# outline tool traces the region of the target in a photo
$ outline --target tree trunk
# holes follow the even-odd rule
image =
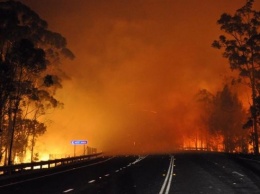
[[[252,101],[253,105],[252,103],[253,109],[252,115],[253,121],[253,134],[254,132],[253,138],[254,138],[253,140],[255,145],[254,148],[254,154],[258,155],[259,153],[259,149],[258,132],[257,120],[256,107],[256,91],[255,74],[255,70],[253,62],[252,64],[252,85],[251,83],[252,87]]]
[[[258,155],[259,153],[259,143],[258,136],[257,121],[257,117],[258,116],[254,115],[253,118],[254,127],[253,125],[254,133],[254,137],[253,135],[254,139],[254,154]]]
[[[11,129],[10,127],[11,131],[10,130],[11,134],[10,139],[10,144],[8,158],[8,165],[12,165],[12,152],[13,146],[14,136],[16,121],[17,115],[19,104],[19,99],[15,104],[15,109],[12,122]]]

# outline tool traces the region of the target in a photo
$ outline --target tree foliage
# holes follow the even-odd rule
[[[73,54],[67,47],[66,39],[58,33],[48,30],[47,22],[41,19],[35,12],[25,5],[19,2],[13,1],[8,1],[4,2],[0,2],[0,93],[0,142],[1,156],[5,153],[9,165],[17,154],[23,153],[31,140],[31,150],[33,156],[33,148],[37,136],[42,135],[46,130],[46,126],[37,119],[41,116],[45,114],[46,110],[50,108],[55,108],[62,105],[54,96],[56,89],[61,87],[60,67],[58,67],[63,56],[71,59],[75,58]]]
[[[201,114],[203,118],[204,127],[207,129],[203,132],[207,134],[206,144],[208,150],[218,150],[223,148],[225,152],[235,152],[233,151],[242,152],[248,152],[248,143],[249,143],[247,131],[243,129],[243,123],[246,117],[246,113],[243,107],[241,102],[238,98],[237,94],[231,91],[230,87],[228,85],[224,85],[222,90],[217,92],[215,95],[206,90],[201,90],[197,95],[197,100],[201,105]]]
[[[256,100],[260,94],[260,30],[260,11],[253,10],[253,6],[254,0],[247,0],[246,4],[241,8],[237,10],[234,15],[231,15],[226,13],[222,14],[220,18],[217,22],[220,26],[220,29],[226,33],[226,35],[220,35],[219,40],[215,40],[212,45],[214,47],[218,49],[224,49],[223,56],[228,59],[231,69],[239,71],[241,77],[245,78],[249,87],[251,88],[252,96],[251,118],[253,122],[254,134],[254,151],[257,155],[259,152],[258,127],[257,119],[260,115],[254,110],[258,109],[257,105]]]
[[[237,94],[232,93],[229,87],[225,85],[222,90],[217,93],[214,99],[212,112],[210,115],[209,123],[211,134],[220,134],[223,138],[223,145],[225,152],[229,152],[240,151],[247,152],[248,144],[247,136],[247,132],[243,128],[243,123],[245,120],[246,113],[243,108],[242,104],[238,98]]]

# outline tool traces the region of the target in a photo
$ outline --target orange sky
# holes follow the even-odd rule
[[[67,39],[69,48],[77,55],[75,61],[64,61],[63,70],[72,78],[63,82],[64,88],[58,92],[57,97],[66,104],[63,110],[57,110],[49,116],[53,121],[45,135],[37,144],[45,151],[51,153],[71,153],[73,149],[69,142],[74,139],[87,139],[90,146],[109,152],[113,151],[118,153],[133,152],[155,152],[172,150],[182,137],[179,132],[196,128],[195,120],[198,114],[194,108],[194,96],[199,89],[205,88],[213,92],[220,88],[224,77],[230,73],[227,61],[221,57],[221,52],[211,47],[211,43],[221,34],[216,22],[223,12],[233,13],[244,4],[245,0],[108,0],[21,0],[35,11],[48,22],[50,30],[61,33]],[[260,6],[259,1],[255,6]]]

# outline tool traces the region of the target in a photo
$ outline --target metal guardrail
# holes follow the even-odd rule
[[[94,154],[89,155],[74,157],[64,158],[52,160],[44,161],[29,163],[23,163],[14,165],[4,166],[0,166],[0,176],[4,174],[9,174],[31,170],[37,169],[50,168],[58,166],[65,165],[78,162],[92,159],[97,157],[103,153],[96,153]]]

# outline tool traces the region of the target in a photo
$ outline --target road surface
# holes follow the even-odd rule
[[[180,153],[176,154],[139,156],[106,157],[91,163],[82,164],[67,168],[56,170],[49,170],[39,173],[15,178],[6,180],[0,178],[0,194],[6,193],[11,194],[17,193],[22,194],[60,194],[65,193],[72,194],[76,193],[83,194],[181,194],[186,193],[199,194],[203,193],[212,194],[219,193],[223,194],[250,193],[260,193],[260,163],[256,160],[239,156],[215,153]]]

